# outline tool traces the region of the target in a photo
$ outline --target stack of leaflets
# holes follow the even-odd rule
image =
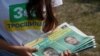
[[[62,23],[64,24],[59,25],[52,33],[47,35],[45,33],[42,37],[42,38],[37,39],[27,44],[28,45],[30,45],[34,47],[32,48],[36,48],[39,50],[35,53],[33,53],[33,56],[60,56],[60,52],[61,53],[67,50],[68,50],[72,53],[77,53],[91,48],[95,48],[96,46],[96,45],[95,41],[94,36],[88,36],[82,32],[77,28],[74,26],[67,23]]]

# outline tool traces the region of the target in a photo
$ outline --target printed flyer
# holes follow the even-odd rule
[[[72,53],[77,53],[91,48],[95,48],[96,46],[96,45],[95,41],[94,36],[89,36],[85,34],[77,28],[74,26],[67,23],[62,23],[64,24],[59,25],[52,33],[48,35],[44,34],[41,38],[37,39],[34,41],[28,43],[27,45],[31,45],[33,48],[37,48],[39,50],[35,53],[33,53],[33,56],[60,56],[60,55],[63,51],[67,51],[68,50]]]

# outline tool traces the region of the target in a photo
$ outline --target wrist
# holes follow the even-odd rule
[[[10,52],[16,54],[18,53],[18,46],[7,46],[5,49]]]

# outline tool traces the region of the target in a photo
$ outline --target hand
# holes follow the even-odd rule
[[[64,51],[66,52],[61,53],[61,56],[71,56],[70,52],[68,51]]]
[[[37,51],[36,48],[27,47],[23,46],[13,46],[13,50],[12,48],[13,51],[12,52],[19,56],[32,56],[32,53]]]
[[[79,56],[78,53],[72,53],[72,55],[70,51],[66,51],[62,53],[61,52],[61,56]]]
[[[36,51],[36,49],[31,47],[20,46],[16,46],[8,44],[6,41],[0,39],[0,48],[7,51],[15,54],[19,56],[32,56],[32,53]]]
[[[70,55],[72,56],[79,56],[78,53],[74,53],[72,54]]]

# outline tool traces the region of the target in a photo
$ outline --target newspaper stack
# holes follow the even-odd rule
[[[43,36],[43,38],[41,38],[30,43],[28,43],[34,46],[32,47],[38,48],[38,52],[34,53],[33,52],[33,56],[60,56],[60,52],[61,53],[67,50],[71,52],[72,53],[77,53],[91,48],[95,48],[96,46],[96,45],[95,41],[94,36],[88,36],[82,32],[77,28],[74,26],[67,23],[62,23],[64,24],[59,25],[52,33],[47,36]],[[34,42],[36,44],[31,44]]]

